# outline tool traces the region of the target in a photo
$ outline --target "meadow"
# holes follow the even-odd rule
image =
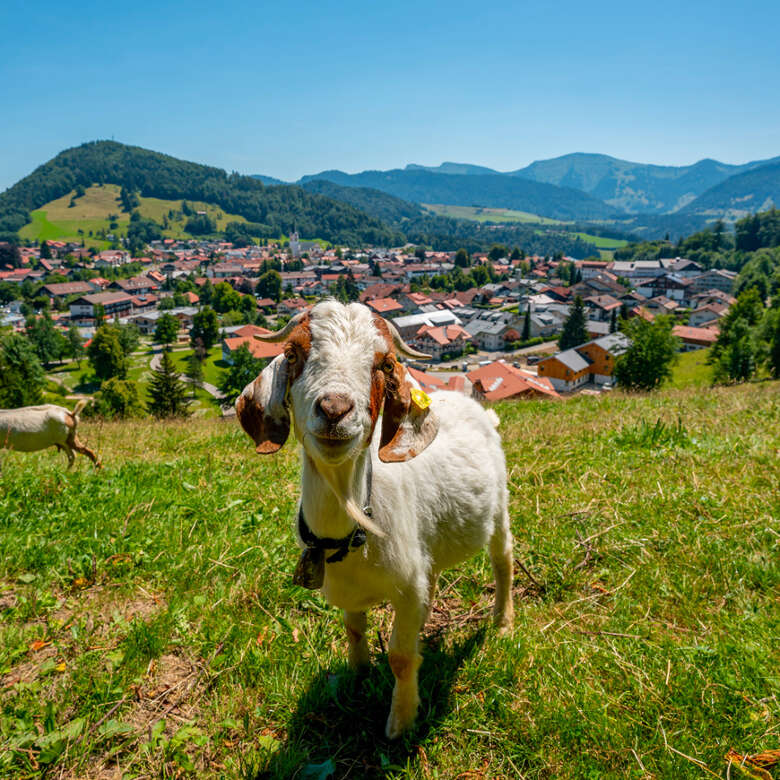
[[[0,453],[0,773],[3,778],[235,777],[242,778],[625,778],[778,777],[777,767],[750,768],[724,761],[729,751],[752,755],[780,747],[780,382],[762,382],[735,387],[671,389],[648,395],[583,396],[564,402],[497,403],[507,458],[515,548],[515,628],[509,637],[498,637],[490,626],[491,576],[485,553],[444,575],[424,637],[419,724],[413,732],[393,744],[383,737],[393,679],[385,656],[392,616],[382,607],[369,616],[373,666],[364,677],[348,671],[341,616],[316,594],[291,584],[297,554],[293,532],[299,473],[297,449],[290,442],[274,457],[259,457],[234,420],[197,419],[174,423],[82,423],[81,434],[104,460],[98,472],[83,459],[68,473],[61,453]]]
[[[426,209],[436,215],[441,216],[460,219],[465,219],[482,222],[510,223],[514,222],[525,223],[532,223],[550,225],[565,224],[559,220],[543,217],[532,213],[502,208],[463,206],[440,204],[420,204]]]
[[[83,239],[86,246],[103,250],[110,246],[110,242],[97,237],[98,230],[120,236],[126,236],[130,215],[121,210],[120,187],[110,184],[89,186],[82,197],[76,199],[72,208],[70,204],[75,191],[52,201],[31,213],[31,221],[18,232],[22,240],[58,240],[79,242]],[[170,211],[181,212],[183,200],[169,200],[138,196],[138,210],[142,217],[153,219],[160,224]],[[203,211],[211,217],[220,231],[230,222],[247,222],[244,217],[227,213],[217,206],[196,201],[187,201],[193,211]],[[169,227],[162,231],[165,238],[193,238],[184,228],[188,218],[178,213],[177,218],[169,222]],[[116,219],[117,228],[110,228],[112,214]]]

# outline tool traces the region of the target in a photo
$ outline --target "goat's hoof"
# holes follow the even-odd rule
[[[513,613],[501,615],[494,618],[494,625],[499,636],[507,636],[512,633],[513,625]]]
[[[408,730],[414,725],[416,717],[416,708],[409,713],[402,713],[391,710],[386,726],[386,735],[388,739],[394,740],[400,737],[404,732]]]

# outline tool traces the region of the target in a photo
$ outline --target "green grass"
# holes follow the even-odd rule
[[[713,366],[706,364],[710,353],[710,348],[679,353],[672,369],[672,375],[668,386],[677,388],[696,387],[707,387],[711,385],[713,380]]]
[[[382,736],[393,681],[384,652],[391,627],[388,610],[374,610],[369,621],[374,665],[365,677],[355,677],[345,666],[345,639],[337,610],[290,582],[297,555],[293,532],[299,473],[297,448],[290,442],[274,457],[260,457],[234,421],[192,420],[179,423],[83,424],[80,433],[103,457],[104,469],[95,472],[84,459],[69,473],[59,453],[4,453],[0,481],[0,774],[4,778],[108,776],[111,767],[128,777],[545,778],[743,777],[723,760],[729,748],[750,754],[780,747],[780,565],[778,525],[780,514],[780,384],[766,382],[731,388],[669,390],[650,396],[613,394],[565,401],[497,404],[507,456],[516,559],[524,563],[535,582],[518,566],[515,573],[516,623],[511,637],[499,638],[489,626],[491,568],[485,553],[445,574],[425,636],[419,727],[395,744]]]
[[[217,385],[221,377],[221,373],[229,366],[223,362],[221,346],[218,345],[213,347],[203,365],[204,375],[204,380],[210,384]],[[192,354],[192,349],[174,353],[173,358],[178,371],[182,372],[186,372],[188,359]]]
[[[628,241],[620,239],[615,239],[602,236],[598,236],[583,232],[578,232],[570,234],[574,237],[578,237],[587,242],[594,244],[600,249],[612,250],[626,246]]]
[[[105,250],[111,243],[88,235],[91,230],[95,235],[100,229],[118,236],[126,235],[130,215],[121,211],[120,187],[108,184],[100,186],[96,185],[86,188],[84,196],[77,198],[73,207],[69,205],[75,192],[49,202],[39,209],[31,213],[31,221],[18,232],[22,240],[59,240],[80,242],[83,238],[86,245]],[[162,225],[163,217],[172,210],[176,212],[181,210],[183,200],[167,200],[155,198],[139,197],[138,209],[142,216],[153,219]],[[217,206],[196,201],[187,201],[194,211],[204,211],[215,221],[218,230],[222,230],[231,221],[246,222],[244,217],[227,213]],[[182,216],[169,223],[169,228],[162,231],[166,238],[192,238],[184,229],[188,217]],[[116,215],[118,227],[112,230],[110,226],[109,215]]]
[[[437,215],[442,216],[484,222],[508,223],[513,222],[544,224],[548,225],[565,224],[559,220],[539,216],[531,213],[508,209],[498,208],[458,206],[439,204],[420,204],[425,208]]]

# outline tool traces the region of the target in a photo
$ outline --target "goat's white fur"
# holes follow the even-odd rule
[[[366,609],[389,600],[396,611],[388,652],[396,681],[386,732],[391,739],[413,724],[417,708],[418,635],[426,619],[439,573],[473,555],[488,543],[496,581],[495,623],[502,629],[510,628],[513,614],[511,598],[512,538],[509,526],[505,460],[496,426],[499,418],[462,394],[441,391],[432,395],[430,404],[440,423],[437,436],[428,447],[407,462],[385,463],[378,456],[381,422],[377,425],[369,448],[365,447],[371,424],[369,405],[372,365],[375,352],[388,350],[386,342],[375,326],[369,309],[359,304],[344,305],[331,301],[319,304],[310,312],[311,348],[302,375],[288,388],[295,435],[302,444],[302,508],[307,523],[316,536],[342,538],[351,532],[357,518],[344,507],[365,507],[368,457],[373,471],[371,495],[372,519],[383,535],[369,534],[366,545],[349,553],[343,561],[326,565],[322,593],[329,602],[343,609],[350,646],[351,665],[367,663]],[[327,393],[343,393],[354,401],[354,408],[339,424],[337,431],[344,444],[334,448],[321,443],[325,422],[315,412],[317,400]],[[284,355],[277,357],[267,378],[278,376]],[[263,386],[261,394],[273,392]]]
[[[54,446],[65,451],[68,458],[68,466],[72,466],[75,459],[74,450],[88,456],[98,466],[97,457],[77,439],[77,431],[79,414],[86,404],[87,400],[80,400],[72,412],[63,407],[51,404],[4,410],[0,410],[0,447],[25,452],[32,452]]]

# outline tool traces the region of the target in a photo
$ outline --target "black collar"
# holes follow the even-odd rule
[[[319,537],[314,534],[306,522],[301,504],[298,515],[298,528],[301,539],[306,547],[315,551],[334,550],[336,551],[324,560],[327,564],[342,561],[350,551],[359,548],[364,545],[367,539],[365,530],[358,525],[346,536],[341,538]],[[367,477],[367,500],[363,511],[369,518],[372,514],[371,506],[372,474],[371,453],[367,453],[368,458]]]

